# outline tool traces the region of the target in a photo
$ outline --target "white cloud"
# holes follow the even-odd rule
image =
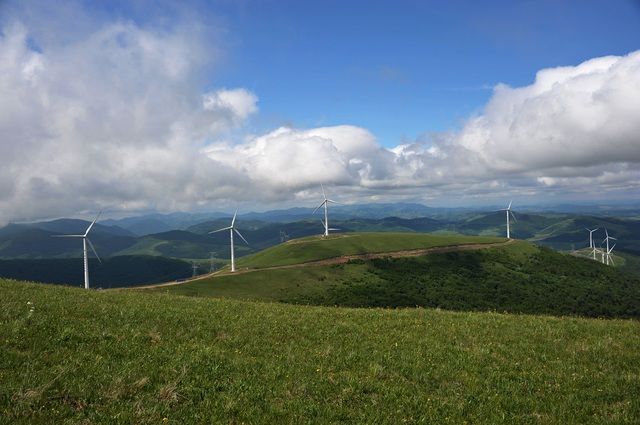
[[[380,146],[373,135],[364,129],[351,126],[341,126],[302,130],[283,128],[265,135],[255,137],[235,146],[211,146],[208,151],[210,157],[228,164],[255,184],[273,192],[302,190],[322,182],[329,182],[358,189],[361,196],[371,196],[373,190],[388,196],[402,191],[407,197],[421,198],[426,196],[457,197],[496,193],[496,181],[501,181],[500,192],[514,191],[529,195],[557,190],[583,192],[587,186],[590,191],[635,190],[640,186],[640,88],[640,51],[625,56],[596,58],[576,66],[541,70],[532,85],[518,88],[498,85],[482,113],[469,119],[459,131],[425,137],[421,140],[387,149]]]
[[[247,179],[224,164],[210,160],[200,153],[201,147],[208,141],[240,125],[257,111],[257,97],[245,89],[220,90],[201,95],[202,71],[211,66],[216,57],[216,49],[210,47],[209,33],[191,22],[168,29],[144,28],[130,22],[97,23],[95,27],[74,37],[60,38],[55,29],[65,31],[49,22],[51,34],[37,28],[38,39],[17,15],[14,19],[4,21],[0,39],[0,220],[25,219],[68,214],[104,207],[118,209],[156,208],[163,209],[189,208],[210,200],[228,198],[234,194],[233,184]],[[59,26],[66,25],[61,18]]]
[[[604,57],[587,61],[575,67],[565,67],[543,70],[539,72],[534,83],[528,87],[515,88],[499,85],[483,114],[469,121],[458,137],[461,145],[477,154],[491,170],[515,172],[533,171],[563,167],[574,167],[576,175],[581,175],[581,168],[595,165],[622,162],[640,163],[638,131],[640,127],[640,98],[636,95],[640,90],[640,52],[635,52],[623,57]]]
[[[65,27],[66,19],[25,18],[19,13],[1,22],[0,48],[0,221],[63,215],[104,207],[121,210],[219,208],[220,203],[290,201],[316,196],[320,183],[339,185],[348,200],[465,198],[475,201],[509,192],[530,195],[545,193],[598,193],[622,191],[637,193],[640,183],[640,52],[594,59],[576,66],[541,70],[532,85],[516,88],[499,85],[481,114],[470,118],[459,131],[428,136],[390,148],[382,147],[368,130],[351,125],[304,129],[283,127],[233,143],[217,141],[236,137],[257,109],[258,96],[243,88],[223,88],[202,92],[218,55],[214,33],[193,21],[158,28],[126,22],[98,22],[76,9],[66,10],[76,21],[89,20],[77,34]]]
[[[223,122],[219,119],[214,121],[216,125],[225,127],[241,125],[249,116],[257,112],[257,105],[258,99],[256,95],[245,89],[239,88],[237,89],[222,89],[203,95],[203,106],[206,111],[211,111],[219,117],[226,117],[228,122]]]

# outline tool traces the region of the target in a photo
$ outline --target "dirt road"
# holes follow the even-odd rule
[[[294,264],[250,269],[249,268],[236,270],[233,274],[239,274],[256,272],[268,270],[298,268],[326,265],[343,264],[353,260],[361,259],[366,260],[378,258],[390,258],[413,257],[436,253],[442,253],[485,249],[498,247],[507,245],[515,241],[511,239],[503,242],[480,244],[462,244],[413,250],[347,255],[320,260]],[[190,279],[140,286],[124,288],[116,288],[122,290],[129,290],[148,289],[179,285],[218,276],[228,275],[232,273],[225,268],[216,272],[198,276]]]

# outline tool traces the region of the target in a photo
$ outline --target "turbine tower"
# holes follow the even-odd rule
[[[237,208],[232,219],[231,226],[216,230],[208,233],[210,234],[219,232],[229,230],[230,234],[231,254],[231,272],[235,272],[235,266],[234,243],[234,232],[248,245],[249,245],[245,238],[242,235],[235,227],[235,223],[237,212]]]
[[[592,230],[587,228],[585,228],[589,233],[589,247],[592,251],[592,255],[594,260],[596,260],[596,247],[594,246],[593,239],[593,232],[594,232],[600,229],[599,228],[593,229]]]
[[[612,253],[614,246],[615,248],[615,244],[611,247],[609,247],[609,241],[612,240],[617,240],[616,238],[608,236],[608,232],[606,228],[605,227],[605,231],[606,237],[604,241],[605,243],[606,241],[606,264],[609,265],[614,265],[613,259],[611,255],[611,251]]]
[[[511,210],[512,201],[510,201],[507,208],[505,209],[497,210],[500,211],[505,211],[506,213],[506,235],[507,239],[510,239],[510,214],[516,223],[517,221],[515,217],[515,216]]]
[[[324,221],[321,219],[324,228],[324,232],[323,237],[329,237],[329,230],[337,230],[339,229],[330,228],[328,221],[328,204],[331,203],[338,204],[338,202],[328,199],[325,192],[323,185],[321,185],[323,196],[323,202],[314,210],[312,214],[322,207],[324,207]]]
[[[100,263],[102,263],[93,245],[88,237],[88,235],[92,228],[98,220],[102,212],[102,210],[89,226],[83,235],[52,235],[52,237],[69,238],[82,238],[83,244],[84,275],[84,288],[89,290],[89,275],[88,258],[87,243],[91,249]]]

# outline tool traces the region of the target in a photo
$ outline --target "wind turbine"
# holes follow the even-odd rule
[[[325,192],[323,185],[321,185],[322,190],[323,194],[323,202],[314,210],[312,214],[313,214],[319,209],[324,206],[324,222],[321,218],[321,221],[324,227],[324,232],[323,237],[329,237],[329,230],[340,230],[333,228],[329,228],[328,217],[328,203],[340,204],[338,202],[328,199]]]
[[[587,228],[585,228],[589,233],[589,247],[592,251],[593,258],[595,261],[596,257],[596,249],[593,243],[593,232],[594,232],[600,229],[598,228],[592,230]]]
[[[610,249],[609,244],[609,240],[617,240],[616,238],[608,236],[608,232],[606,228],[605,229],[606,237],[604,241],[605,243],[606,241],[606,264],[609,265],[610,261],[612,265],[614,265],[613,259],[611,255],[611,251],[612,253],[614,246],[615,248],[615,242],[614,244]]]
[[[497,210],[500,211],[505,211],[506,213],[506,236],[509,240],[510,238],[510,214],[517,223],[517,218],[516,220],[515,216],[511,210],[512,201],[510,201],[507,208],[505,209]]]
[[[84,288],[89,290],[89,276],[88,259],[87,244],[88,244],[98,260],[102,264],[101,260],[96,251],[88,236],[89,233],[101,215],[102,211],[101,210],[95,220],[91,223],[83,235],[52,235],[52,237],[71,238],[82,238],[83,244],[84,273]]]
[[[237,208],[232,219],[231,226],[216,230],[208,233],[210,234],[219,232],[229,230],[230,234],[231,252],[231,271],[235,273],[235,266],[234,243],[234,232],[248,245],[249,245],[245,238],[242,235],[235,227],[235,222],[237,214]]]

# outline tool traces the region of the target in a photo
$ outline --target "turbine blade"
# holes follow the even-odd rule
[[[606,228],[605,229],[606,237],[609,238],[608,232]]]
[[[225,228],[224,228],[209,232],[207,233],[210,234],[211,234],[219,232],[229,230],[233,228],[230,226]]]
[[[610,256],[609,259],[611,263],[611,264],[615,266],[615,264],[613,256]]]
[[[229,227],[234,227],[235,222],[237,214],[238,209],[236,209],[233,216],[231,226]]]
[[[82,238],[86,236],[82,235],[51,235],[51,237],[62,238]]]
[[[609,249],[608,253],[610,254],[613,250],[615,248],[616,244],[615,244]]]
[[[312,213],[313,214],[324,205],[327,201],[326,200],[324,201],[317,207],[316,207]]]
[[[328,199],[325,201],[331,203],[336,204],[340,204],[342,203],[332,200]]]
[[[102,262],[93,245],[89,238],[86,238],[87,241],[94,254],[100,263],[101,265],[102,263]]]
[[[509,210],[509,212],[515,222],[517,222],[517,220],[513,212]]]
[[[327,199],[326,196],[326,195],[323,184],[321,184],[321,187],[323,195],[323,199],[327,200],[325,199]]]
[[[235,233],[237,233],[238,237],[239,235],[241,239],[248,245],[249,245],[249,244],[245,238],[243,236],[238,230],[234,228]]]
[[[84,235],[85,236],[87,236],[93,227],[100,217],[102,213],[102,209],[87,229]]]
[[[511,200],[508,205],[507,209],[510,210],[511,209],[512,201],[513,200]]]

